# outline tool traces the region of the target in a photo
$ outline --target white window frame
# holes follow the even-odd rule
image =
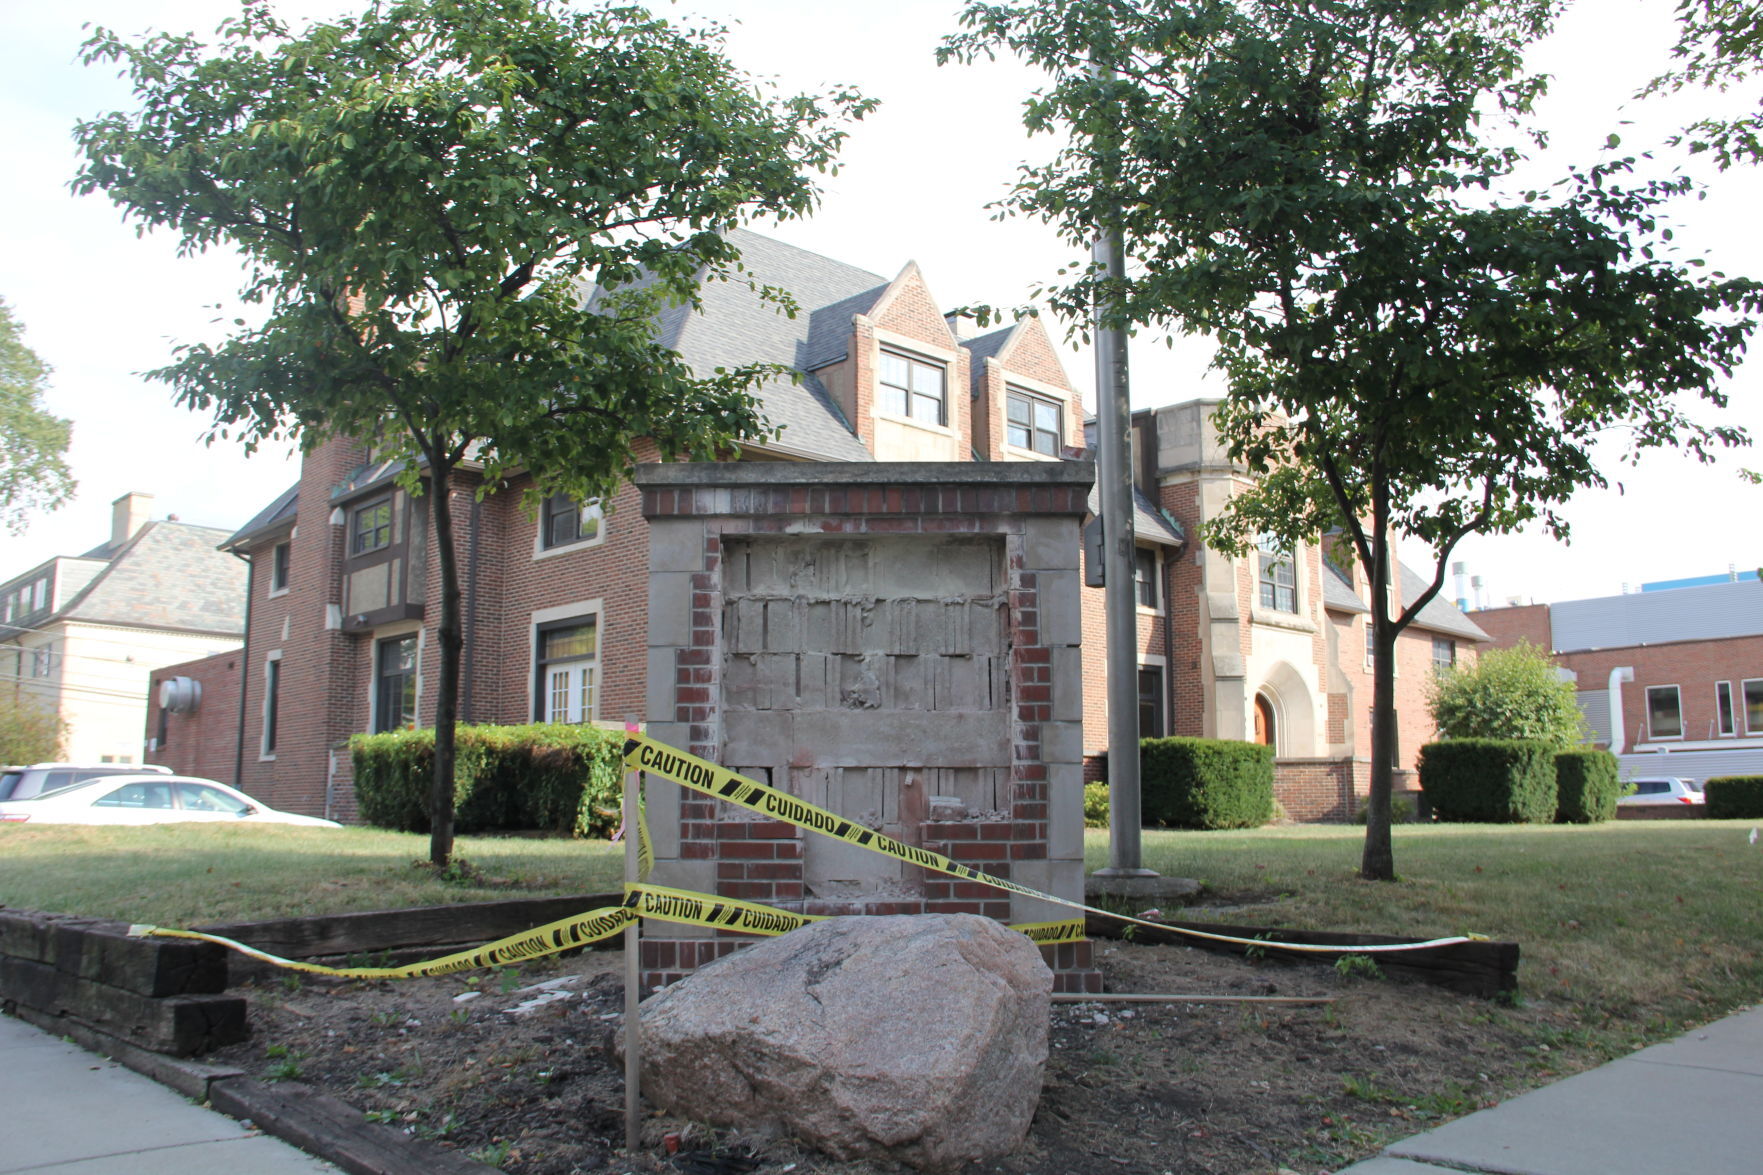
[[[1685,717],[1682,701],[1682,690],[1678,684],[1647,685],[1643,691],[1644,716],[1649,741],[1684,741],[1686,727]],[[1653,712],[1652,693],[1656,691],[1672,690],[1677,697],[1678,732],[1673,735],[1664,735],[1656,733],[1653,728]]]
[[[607,640],[607,616],[603,599],[597,598],[533,611],[529,621],[529,656],[527,678],[528,697],[526,711],[534,722],[545,722],[540,706],[541,701],[539,676],[540,629],[565,621],[593,619],[596,629],[596,653],[593,663],[595,669],[592,701],[582,719],[582,724],[592,724],[598,721],[604,689]]]
[[[1763,690],[1763,678],[1741,679],[1738,704],[1743,715],[1745,732],[1747,736],[1763,736],[1763,723],[1754,728],[1750,725],[1750,712],[1747,698],[1751,688],[1754,684],[1759,690]]]
[[[264,660],[264,693],[260,709],[260,762],[276,760],[276,744],[280,741],[281,725],[279,701],[282,690],[281,664],[284,650],[276,649],[266,653]],[[275,718],[273,723],[276,741],[271,742],[272,712]]]
[[[1134,599],[1137,612],[1144,615],[1163,615],[1165,611],[1165,561],[1163,552],[1160,548],[1153,546],[1136,545],[1135,549],[1134,564]],[[1147,605],[1142,602],[1139,595],[1138,562],[1139,552],[1149,552],[1152,557],[1152,567],[1151,584],[1155,601],[1154,605]]]
[[[1732,680],[1724,680],[1715,682],[1715,738],[1735,737],[1739,732],[1739,703],[1735,696]],[[1727,729],[1721,729],[1721,718],[1725,719]],[[1724,706],[1722,702],[1722,694],[1724,690]]]
[[[417,728],[420,728],[420,714],[424,688],[424,650],[426,642],[426,628],[393,627],[374,630],[368,643],[370,663],[368,677],[368,732],[376,732],[380,725],[379,698],[379,661],[381,646],[387,641],[413,636],[416,642],[414,715]]]
[[[1171,737],[1172,721],[1171,683],[1169,670],[1166,658],[1159,654],[1140,654],[1137,659],[1137,671],[1155,670],[1160,674],[1161,688],[1159,720],[1164,729],[1164,733],[1161,737]],[[1135,707],[1139,702],[1136,688],[1138,679],[1135,672]],[[1143,734],[1141,731],[1141,737],[1153,737]]]
[[[1257,539],[1254,550],[1253,567],[1255,578],[1254,608],[1265,615],[1299,618],[1304,616],[1304,596],[1302,578],[1299,571],[1298,548],[1293,548],[1280,551],[1270,548],[1272,537],[1263,535]],[[1276,563],[1282,560],[1291,568],[1292,609],[1284,609],[1275,604],[1264,604],[1261,597],[1264,561],[1271,559]],[[1279,584],[1274,580],[1276,602]]]
[[[546,546],[547,517],[545,501],[541,501],[535,526],[533,550],[533,560],[540,560],[587,550],[603,545],[607,535],[607,524],[602,504],[597,500],[580,504],[584,512],[592,511],[598,522],[596,536],[553,546]]]
[[[1024,386],[1016,381],[1006,383],[1001,448],[1022,456],[1042,460],[1059,460],[1068,441],[1066,419],[1068,414],[1066,401],[1062,398]],[[1057,425],[1054,450],[1050,455],[1034,448],[1032,443],[1036,434],[1045,430],[1038,429],[1033,423],[1033,409],[1036,404],[1052,407],[1055,411]],[[1009,412],[1012,399],[1020,399],[1030,404],[1030,446],[1014,444],[1009,438],[1012,427]]]
[[[285,595],[290,591],[291,569],[291,539],[284,539],[272,545],[270,552],[270,569],[268,597],[272,598]],[[287,570],[285,575],[281,575],[279,586],[277,582],[281,569],[278,565],[278,552],[287,551]]]

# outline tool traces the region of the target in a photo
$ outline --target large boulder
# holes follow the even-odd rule
[[[1046,1060],[1052,975],[1034,944],[990,919],[971,915],[851,916],[819,922],[728,956],[658,993],[642,1006],[642,1093],[653,1103],[681,1117],[789,1134],[838,1158],[883,1157],[934,1171],[1006,1153],[1021,1144],[1039,1099]]]

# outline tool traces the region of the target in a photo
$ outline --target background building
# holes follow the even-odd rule
[[[79,763],[143,761],[143,733],[150,672],[159,667],[239,646],[243,632],[245,566],[216,548],[226,531],[149,517],[152,495],[131,492],[115,500],[110,540],[80,555],[54,558],[0,585],[0,688],[52,711],[67,726],[65,757]]]

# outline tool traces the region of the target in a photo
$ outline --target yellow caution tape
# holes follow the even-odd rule
[[[1454,936],[1411,943],[1351,946],[1290,943],[1217,934],[1137,918],[1058,897],[954,861],[944,855],[904,843],[755,780],[663,744],[646,735],[627,731],[624,760],[627,768],[639,769],[759,814],[874,851],[912,865],[1096,915],[1198,939],[1317,954],[1386,954],[1472,942],[1469,936]]]
[[[635,922],[637,917],[629,898],[624,906],[603,908],[554,922],[472,949],[400,967],[332,967],[283,958],[219,935],[140,924],[129,927],[131,937],[161,937],[191,939],[216,943],[245,955],[285,969],[312,974],[359,979],[404,979],[445,975],[468,970],[505,965],[542,957],[609,938]]]
[[[400,967],[333,967],[280,957],[222,936],[143,924],[130,926],[129,936],[180,938],[212,942],[281,968],[312,974],[355,979],[402,979],[439,976],[473,969],[518,963],[604,940],[624,930],[642,917],[764,936],[780,935],[812,922],[825,920],[825,916],[800,914],[750,902],[651,885],[627,884],[624,903],[559,920],[470,950]],[[1012,926],[1040,945],[1082,941],[1084,928],[1081,920]]]

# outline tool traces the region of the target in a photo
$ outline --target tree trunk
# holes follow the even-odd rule
[[[1370,787],[1367,802],[1366,836],[1360,876],[1368,880],[1393,881],[1395,877],[1391,836],[1391,808],[1396,714],[1394,704],[1394,647],[1396,634],[1388,617],[1387,593],[1380,584],[1373,587],[1374,665],[1374,683],[1372,707]]]
[[[431,826],[430,861],[438,870],[447,867],[451,860],[454,839],[455,749],[463,641],[461,599],[452,526],[450,466],[435,460],[430,467],[431,515],[441,579],[441,606],[437,637],[440,653],[435,720],[434,770],[429,807]]]

